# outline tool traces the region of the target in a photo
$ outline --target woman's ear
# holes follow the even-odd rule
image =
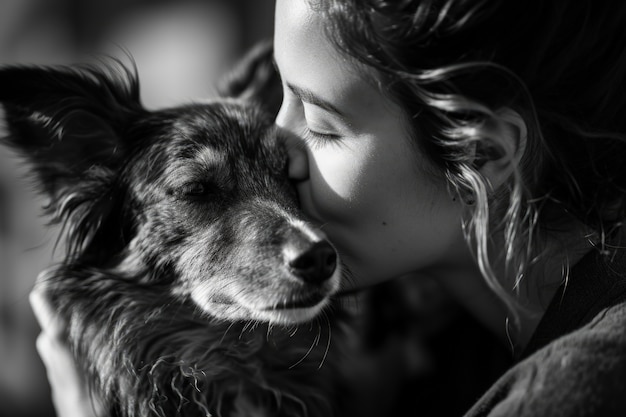
[[[496,112],[492,121],[484,126],[485,132],[485,138],[476,143],[475,152],[474,166],[488,182],[492,191],[496,190],[507,181],[519,164],[526,150],[527,144],[527,127],[524,118],[517,112],[509,108],[504,108]]]

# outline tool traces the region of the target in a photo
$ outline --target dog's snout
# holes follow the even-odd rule
[[[292,272],[299,278],[308,283],[321,283],[329,279],[333,274],[337,266],[337,256],[333,247],[327,241],[320,241],[314,243],[308,247],[297,251],[291,251],[291,258],[287,259],[288,265]]]

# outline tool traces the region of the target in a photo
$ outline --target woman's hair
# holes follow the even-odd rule
[[[311,0],[312,6],[326,18],[329,39],[358,62],[376,70],[378,80],[393,99],[402,105],[411,121],[417,145],[444,174],[454,194],[466,201],[467,212],[464,227],[482,272],[489,284],[512,309],[516,303],[507,295],[515,288],[541,251],[539,242],[565,217],[577,219],[603,238],[620,227],[626,207],[626,2],[613,2],[610,7],[587,0],[517,1],[479,0]],[[506,150],[494,127],[503,126],[503,109],[509,109],[520,115],[526,124],[527,137],[525,153],[508,182],[494,190],[479,171],[484,161],[502,156]],[[509,276],[498,280],[493,273],[486,247],[495,230],[503,230],[505,238],[504,260]]]

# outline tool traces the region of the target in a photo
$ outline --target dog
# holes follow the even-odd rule
[[[341,285],[342,265],[336,251],[319,229],[310,224],[299,210],[297,196],[287,176],[287,154],[285,142],[273,122],[277,99],[271,47],[266,44],[251,53],[223,86],[221,98],[148,112],[140,103],[137,70],[113,59],[101,66],[55,67],[11,66],[0,68],[0,102],[3,106],[8,133],[2,142],[22,154],[31,167],[42,192],[50,199],[45,212],[64,225],[67,251],[64,261],[41,274],[37,285],[42,285],[55,309],[67,322],[67,340],[93,395],[101,400],[109,416],[328,416],[337,415],[345,389],[341,365],[346,359],[347,317],[334,299]]]

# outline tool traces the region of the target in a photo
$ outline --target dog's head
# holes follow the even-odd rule
[[[322,233],[307,223],[297,208],[297,197],[286,175],[287,154],[270,115],[252,102],[262,100],[271,74],[271,52],[267,48],[253,55],[225,90],[232,97],[157,111],[147,111],[140,103],[136,75],[117,62],[104,70],[88,67],[76,68],[6,67],[0,70],[0,101],[4,105],[8,134],[4,142],[20,151],[30,161],[44,192],[50,196],[49,209],[57,220],[67,222],[69,248],[67,265],[111,272],[144,285],[166,285],[174,296],[191,299],[200,309],[217,318],[267,321],[285,324],[307,321],[317,315],[340,285],[337,255]]]

